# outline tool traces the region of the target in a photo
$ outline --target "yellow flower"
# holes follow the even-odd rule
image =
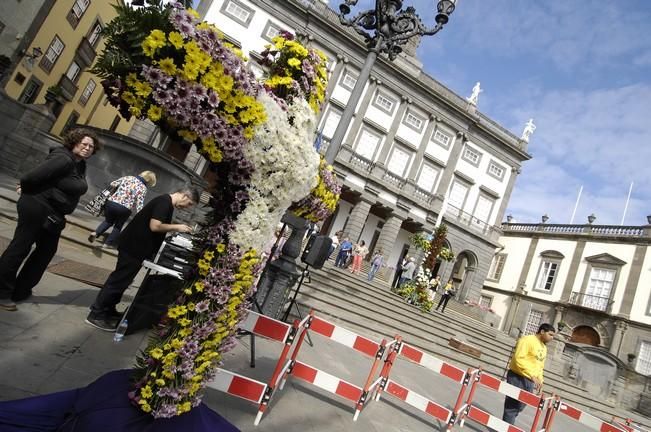
[[[136,99],[134,94],[130,92],[127,91],[122,93],[121,98],[130,105],[132,105],[136,103]]]
[[[148,117],[151,121],[155,122],[159,120],[160,120],[162,113],[162,109],[158,106],[153,105],[148,109],[147,114]]]
[[[159,61],[158,60],[158,65],[161,70],[165,73],[169,75],[173,75],[175,74],[177,69],[173,59],[169,58],[165,58]]]
[[[203,282],[199,281],[194,284],[195,291],[201,292],[204,290],[205,286]]]
[[[147,413],[151,412],[152,410],[151,406],[145,401],[144,400],[140,400],[139,402],[141,410]]]
[[[222,253],[227,249],[223,243],[219,243],[216,247],[217,252],[221,254]]]
[[[186,288],[185,290],[184,288],[184,293],[187,295],[191,295],[192,293],[192,289],[190,288]]]
[[[154,348],[148,353],[155,359],[160,359],[163,355],[163,351],[159,348]]]
[[[129,108],[129,112],[134,116],[136,117],[140,117],[142,113],[140,108],[133,106]]]
[[[180,33],[176,32],[170,32],[168,36],[168,40],[176,49],[180,49],[182,46],[183,48],[184,41],[183,37]]]
[[[290,58],[287,62],[289,65],[297,69],[301,69],[301,61],[298,59],[294,57],[292,58]]]
[[[176,133],[180,136],[191,142],[193,142],[197,139],[197,135],[195,132],[188,130],[185,129],[181,129]]]
[[[181,327],[186,327],[190,325],[192,322],[192,321],[186,318],[182,318],[178,320],[179,325],[183,326]]]
[[[198,12],[192,8],[187,8],[186,10],[188,14],[189,14],[195,18],[195,19],[199,20],[200,18],[200,16]]]
[[[143,399],[148,399],[152,397],[153,395],[153,393],[151,387],[148,385],[141,389],[140,394]]]
[[[160,379],[156,379],[155,382],[157,385],[161,387],[165,385],[166,384],[165,380],[158,378]]]

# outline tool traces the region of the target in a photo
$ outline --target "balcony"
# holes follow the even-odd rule
[[[593,225],[587,224],[583,225],[569,224],[536,224],[514,223],[505,223],[501,225],[504,232],[540,232],[553,234],[570,235],[587,235],[617,237],[642,237],[646,236],[644,228],[639,226],[599,225]]]
[[[445,219],[456,223],[457,225],[466,226],[471,230],[486,235],[488,235],[496,231],[494,227],[470,214],[465,212],[454,206],[448,204],[445,214]]]
[[[569,300],[569,304],[580,306],[589,309],[602,312],[610,313],[610,308],[613,303],[613,301],[608,297],[597,296],[583,293],[576,292],[572,292]]]
[[[85,69],[91,66],[97,54],[94,47],[86,37],[83,37],[77,49],[76,54],[77,58],[81,61],[79,63],[82,69]]]
[[[57,85],[61,88],[61,93],[64,98],[69,101],[73,100],[78,89],[75,83],[72,81],[64,74],[61,77]]]

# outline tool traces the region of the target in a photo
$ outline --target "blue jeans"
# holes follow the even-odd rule
[[[116,246],[120,232],[124,224],[128,219],[131,214],[131,210],[117,203],[107,200],[105,208],[105,219],[97,228],[95,232],[98,236],[102,234],[113,225],[113,229],[104,243],[107,245]]]
[[[379,265],[372,264],[368,276],[368,281],[372,281],[380,267]]]
[[[338,254],[335,262],[335,266],[344,268],[347,261],[349,250],[340,250]]]
[[[525,408],[526,404],[507,396],[504,403],[504,410],[502,420],[510,424],[514,425],[517,415]],[[506,378],[507,383],[511,384],[524,390],[533,393],[534,389],[534,382],[527,378],[517,374],[509,369]]]

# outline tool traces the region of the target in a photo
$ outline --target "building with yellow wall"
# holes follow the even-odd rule
[[[52,3],[43,22],[36,30],[33,38],[24,51],[25,55],[16,63],[4,88],[8,96],[24,103],[35,104],[48,103],[57,119],[50,132],[57,135],[73,124],[88,125],[125,134],[129,131],[133,122],[124,120],[105,98],[100,78],[88,72],[98,54],[104,48],[104,41],[100,34],[102,27],[116,16],[114,7],[115,3],[124,4],[123,0],[59,0]]]

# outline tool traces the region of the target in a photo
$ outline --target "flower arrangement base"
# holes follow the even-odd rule
[[[86,387],[77,389],[12,401],[0,402],[0,429],[4,432],[23,432],[53,430],[60,432],[102,432],[106,431],[137,432],[174,432],[178,431],[209,432],[236,432],[240,430],[202,403],[188,412],[176,417],[157,419],[134,406],[127,396],[132,387],[131,378],[133,370],[120,370],[107,373]]]

